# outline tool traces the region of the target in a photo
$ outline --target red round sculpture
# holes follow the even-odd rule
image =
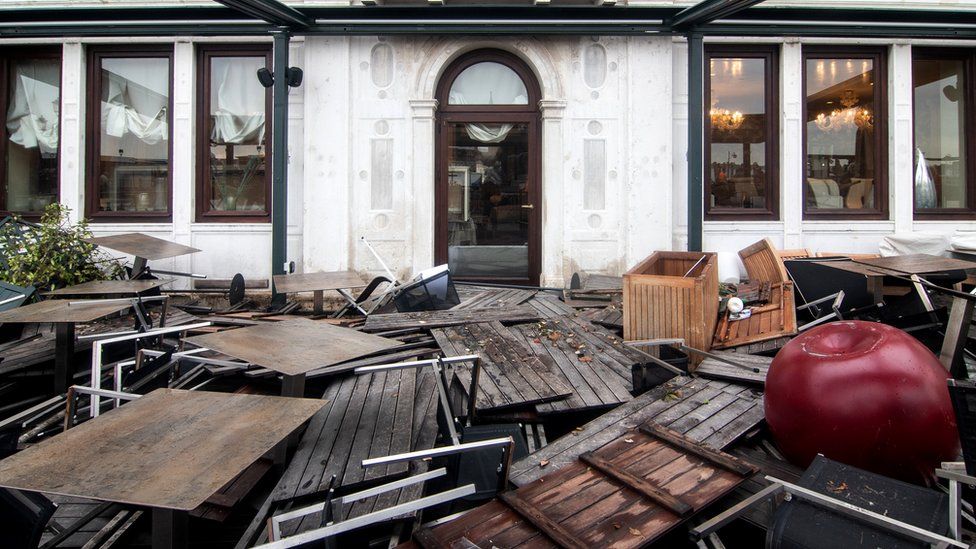
[[[765,386],[765,414],[770,429],[782,453],[796,465],[806,467],[819,452],[835,460],[881,474],[913,482],[929,483],[941,461],[955,461],[959,455],[959,443],[954,413],[946,384],[948,374],[931,351],[907,333],[887,325],[860,321],[837,321],[819,326],[795,338],[780,350],[771,364]]]

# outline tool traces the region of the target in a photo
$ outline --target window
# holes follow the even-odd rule
[[[804,51],[805,124],[804,135],[805,150],[804,217],[825,219],[858,217],[870,219],[887,218],[887,144],[884,51],[879,49],[864,49],[850,50],[810,48]]]
[[[970,54],[957,50],[923,50],[915,50],[913,68],[914,137],[915,144],[913,177],[915,217],[920,219],[972,217],[976,208],[972,154],[973,140],[967,139],[966,127],[973,101],[970,79],[973,60]]]
[[[706,50],[706,59],[709,67],[705,99],[709,109],[705,124],[706,147],[705,204],[706,219],[732,219],[757,220],[778,218],[778,173],[777,164],[778,106],[776,93],[778,60],[776,47],[711,47]]]
[[[270,125],[265,116],[271,109],[271,90],[261,85],[256,76],[258,69],[271,66],[271,48],[262,46],[201,46],[198,59],[199,81],[198,111],[201,117],[197,136],[198,160],[196,209],[198,221],[270,222],[269,198],[271,190],[271,172],[269,168]]]
[[[149,218],[165,221],[170,219],[171,197],[171,131],[172,47],[160,48],[143,47],[138,49],[106,48],[91,48],[89,60],[88,155],[87,216],[93,219],[107,221],[145,220]]]
[[[4,213],[17,213],[26,217],[37,217],[45,207],[59,199],[59,159],[61,58],[59,51],[34,48],[29,52],[21,50],[3,50],[0,55],[0,109],[7,114],[0,146],[0,181],[3,191],[0,195],[0,210]]]

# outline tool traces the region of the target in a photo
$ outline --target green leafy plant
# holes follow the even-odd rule
[[[124,269],[120,261],[98,250],[97,246],[84,240],[93,237],[85,220],[75,224],[70,223],[68,215],[71,209],[57,202],[46,207],[38,225],[30,227],[14,222],[4,223],[0,228],[0,279],[21,286],[33,286],[42,290],[50,290],[95,280],[118,278],[124,276]]]

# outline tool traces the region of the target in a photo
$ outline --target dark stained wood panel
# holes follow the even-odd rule
[[[500,309],[455,309],[438,311],[406,313],[373,314],[368,317],[362,330],[368,332],[374,332],[412,328],[424,328],[431,329],[441,327],[462,325],[477,322],[497,321],[514,323],[538,320],[541,316],[530,307],[521,305],[515,307]]]
[[[38,444],[0,462],[0,486],[159,508],[193,510],[314,415],[326,403],[320,400],[275,397],[269,396],[160,389]]]
[[[262,323],[257,325],[187,338],[186,342],[201,347],[205,347],[256,365],[288,375],[296,375],[399,346],[400,342],[321,322],[300,319],[277,322]]]
[[[87,323],[130,308],[132,304],[118,302],[102,303],[92,302],[71,304],[70,300],[46,300],[0,312],[0,323]]]
[[[766,376],[773,358],[741,353],[732,353],[720,351],[711,351],[714,355],[722,357],[739,365],[734,365],[707,356],[698,366],[695,371],[696,376],[741,383],[764,385]]]
[[[976,263],[954,258],[936,256],[928,254],[912,254],[908,255],[859,259],[853,260],[857,263],[900,272],[907,274],[919,274],[932,273],[956,270],[976,269]]]
[[[552,295],[536,295],[533,299],[529,300],[526,304],[536,311],[540,318],[546,319],[565,316],[572,316],[577,314],[576,309],[568,305],[563,301]]]
[[[533,405],[566,398],[574,391],[555,367],[528,353],[525,347],[513,333],[499,322],[487,322],[440,328],[432,332],[445,357],[475,354],[481,357],[481,367],[476,406],[477,412],[484,412],[528,408]],[[453,369],[465,392],[471,387],[471,366],[462,365]]]
[[[196,253],[199,249],[147,235],[139,233],[128,233],[116,235],[90,238],[86,240],[94,244],[130,255],[141,257],[150,260],[156,260]]]
[[[565,399],[537,405],[536,409],[539,414],[570,412],[613,407],[632,399],[632,365],[647,363],[643,354],[624,344],[618,336],[600,327],[574,317],[554,317],[540,322],[512,326],[507,329],[518,336],[519,341],[530,353],[553,366],[572,388],[572,394]]]
[[[612,329],[619,330],[623,330],[623,314],[622,307],[617,305],[611,305],[600,309],[592,309],[581,313],[582,317],[595,324]]]
[[[476,293],[472,294],[466,296],[459,305],[455,306],[452,310],[476,309],[499,308],[503,309],[520,305],[531,299],[537,292],[536,290],[514,289],[503,289],[487,288]]]
[[[594,547],[644,547],[734,489],[759,469],[730,455],[702,448],[693,441],[673,432],[655,427],[648,429],[629,429],[601,447],[566,466],[500,497],[501,507],[493,502],[448,523],[420,533],[421,546],[453,547],[462,537],[480,547],[511,547],[540,537],[559,546],[583,549]],[[511,536],[518,542],[501,544],[503,536]],[[528,530],[512,531],[521,526],[529,526]]]
[[[511,482],[520,486],[530,483],[558,469],[576,461],[581,454],[592,451],[609,442],[628,430],[648,421],[667,427],[711,448],[724,449],[741,436],[752,429],[764,419],[763,396],[748,386],[684,376],[673,379],[596,418],[571,434],[552,441],[540,450],[514,463],[511,472]]]
[[[275,275],[273,278],[276,290],[283,293],[290,293],[326,290],[348,289],[364,287],[366,284],[358,273],[351,271],[336,271],[332,272],[319,272],[283,275]]]
[[[138,295],[171,283],[174,279],[148,279],[144,280],[108,280],[92,281],[63,288],[44,293],[44,295],[52,297],[69,296],[128,295]]]

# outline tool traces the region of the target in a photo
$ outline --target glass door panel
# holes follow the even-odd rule
[[[530,277],[529,250],[530,224],[533,205],[529,196],[529,132],[527,123],[483,123],[466,122],[447,124],[447,243],[449,268],[455,277],[485,279],[526,279]]]

